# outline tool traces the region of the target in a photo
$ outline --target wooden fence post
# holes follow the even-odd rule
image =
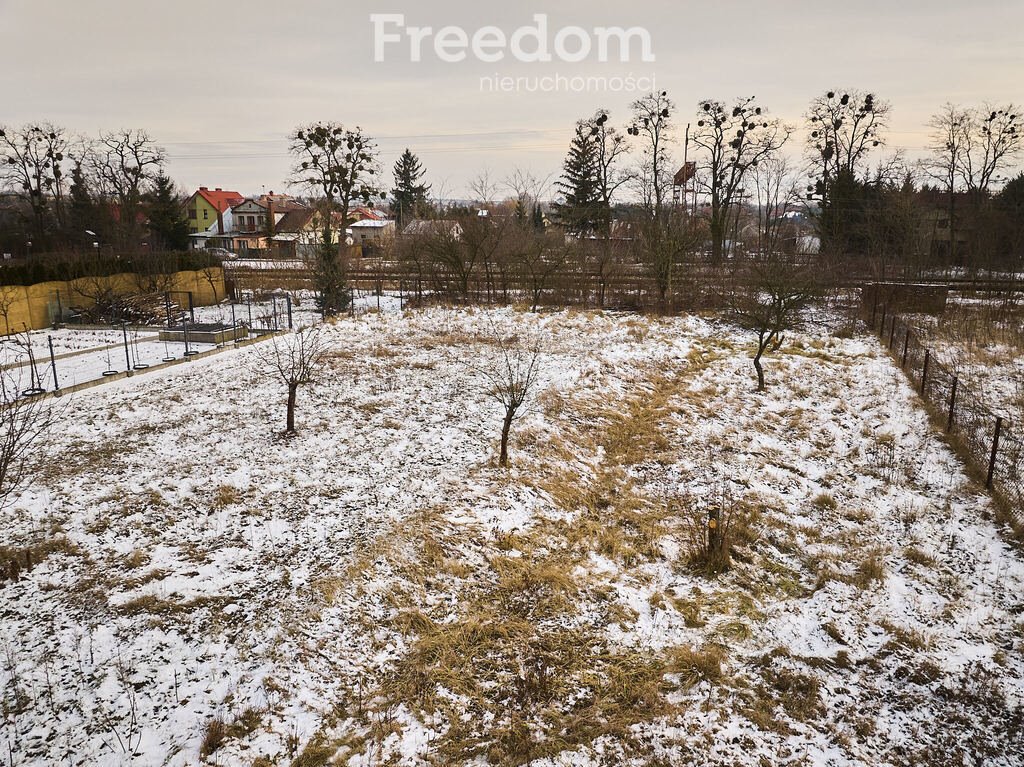
[[[895,334],[896,326],[896,318],[893,314],[890,333],[889,346],[890,351],[892,350],[894,343]]]
[[[903,348],[902,357],[901,367],[905,369],[906,367],[908,352],[909,340],[910,332],[909,328],[906,330]]]
[[[921,392],[922,397],[926,396],[927,377],[930,358],[930,350],[926,349],[925,354],[922,373]]]
[[[958,376],[954,376],[952,384],[949,406],[947,426],[947,432],[952,430],[954,423],[955,408],[958,385]]]
[[[992,447],[986,483],[986,488],[991,490],[997,457],[1000,434],[1002,425],[1002,417],[997,416],[996,421]]]

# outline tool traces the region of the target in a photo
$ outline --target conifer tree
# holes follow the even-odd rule
[[[535,204],[533,208],[532,220],[534,228],[538,230],[542,230],[545,228],[543,212],[538,204]]]
[[[67,241],[72,246],[78,248],[91,249],[92,236],[86,234],[87,230],[101,232],[102,228],[98,220],[98,208],[89,187],[89,183],[80,160],[76,160],[71,173],[71,184],[69,188],[68,221]]]
[[[189,243],[189,230],[181,200],[171,179],[161,171],[155,178],[148,211],[150,235],[153,241],[153,249],[186,250]]]
[[[430,189],[429,185],[421,183],[424,173],[421,162],[407,147],[404,152],[394,166],[394,174],[395,188],[392,194],[397,227],[400,231],[406,222],[421,214],[425,206]]]
[[[599,184],[599,169],[597,159],[597,150],[591,127],[581,120],[577,125],[575,134],[563,165],[563,173],[556,187],[564,199],[554,207],[560,223],[573,234],[581,234],[592,231],[600,217],[601,198]]]

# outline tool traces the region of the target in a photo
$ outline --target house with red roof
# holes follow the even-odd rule
[[[190,234],[212,231],[218,234],[223,234],[231,224],[225,224],[224,215],[233,207],[243,202],[244,198],[238,191],[224,190],[218,187],[212,190],[204,186],[198,189],[188,200],[185,205]]]

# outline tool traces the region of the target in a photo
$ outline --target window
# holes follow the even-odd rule
[[[194,220],[198,219],[197,218],[197,212],[195,208],[190,208],[188,212],[189,219]]]
[[[208,219],[208,213],[209,213],[208,209],[204,209],[203,212],[203,219],[206,220]]]

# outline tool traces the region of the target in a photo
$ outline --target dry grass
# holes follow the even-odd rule
[[[228,728],[226,722],[218,716],[211,719],[204,728],[202,741],[200,745],[199,754],[202,759],[206,759],[212,755],[222,747],[227,739],[228,735]]]
[[[725,655],[723,649],[714,645],[710,645],[700,650],[688,647],[677,647],[669,651],[665,667],[667,672],[679,676],[681,684],[686,687],[691,687],[699,682],[706,681],[716,684],[723,679],[722,665]]]

